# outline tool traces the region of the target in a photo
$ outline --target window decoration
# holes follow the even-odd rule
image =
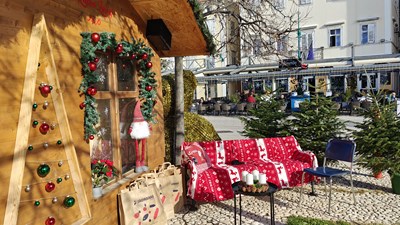
[[[115,34],[106,32],[96,33],[83,32],[81,35],[83,39],[81,45],[81,56],[80,61],[82,65],[82,81],[79,87],[79,93],[85,96],[84,101],[78,106],[85,111],[84,116],[84,138],[92,140],[98,133],[95,126],[99,121],[99,114],[97,110],[95,96],[97,92],[96,84],[100,81],[101,77],[97,75],[96,71],[99,60],[95,53],[102,52],[109,54],[116,54],[117,58],[124,61],[129,61],[138,65],[138,74],[141,78],[139,81],[139,97],[142,102],[141,112],[146,121],[155,123],[154,119],[153,108],[156,103],[156,84],[155,73],[151,71],[153,65],[150,58],[154,56],[151,48],[147,46],[139,38],[139,41],[128,42],[123,40],[118,43],[115,38]]]

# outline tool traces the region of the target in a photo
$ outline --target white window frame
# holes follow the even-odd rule
[[[299,4],[302,5],[311,4],[312,2],[312,0],[299,0]]]
[[[376,24],[374,23],[363,23],[361,24],[360,25],[360,43],[363,44],[370,44],[375,43],[376,29]],[[366,33],[367,35],[367,41],[365,42],[363,42],[363,34]],[[367,26],[367,28],[366,32],[364,31],[363,30],[363,26]]]
[[[342,43],[343,31],[342,27],[329,27],[328,30],[328,46],[331,47],[338,47],[342,46]],[[339,38],[340,44],[338,45],[336,45],[336,41],[335,40],[335,45],[333,46],[331,46],[331,36],[334,36],[330,34],[332,30],[339,30],[340,32]],[[336,34],[335,36],[337,36]]]

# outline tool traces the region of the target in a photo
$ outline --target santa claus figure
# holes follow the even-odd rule
[[[131,138],[135,140],[136,162],[135,172],[138,173],[144,172],[148,170],[148,168],[145,164],[146,154],[146,140],[150,135],[150,131],[148,122],[145,120],[142,114],[140,107],[140,101],[138,101],[135,106],[133,114],[133,120],[130,126],[129,133],[131,137]],[[140,152],[139,145],[139,141],[141,144],[141,150]]]

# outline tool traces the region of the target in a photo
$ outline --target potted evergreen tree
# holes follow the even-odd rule
[[[393,191],[400,195],[400,120],[397,116],[395,110],[396,104],[388,102],[385,95],[380,91],[375,94],[373,93],[369,93],[369,99],[371,99],[371,107],[364,109],[361,113],[364,117],[364,121],[360,124],[355,126],[360,129],[353,131],[353,136],[357,145],[357,153],[360,157],[358,161],[363,167],[371,169],[373,173],[387,170],[391,176],[393,188]]]

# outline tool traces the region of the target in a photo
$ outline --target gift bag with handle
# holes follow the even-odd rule
[[[163,205],[161,202],[159,191],[155,183],[151,184],[146,183],[144,180],[140,179],[131,183],[127,189],[121,191],[118,195],[119,212],[121,224],[126,225],[167,225],[167,220]]]
[[[143,174],[142,176],[148,184],[155,183],[160,191],[160,197],[163,203],[164,209],[166,213],[167,218],[170,219],[174,217],[174,213],[180,210],[180,206],[176,204],[181,200],[183,188],[182,185],[182,175],[180,169],[172,165],[168,162],[166,162],[161,165],[149,173]]]
[[[181,168],[175,166],[170,164],[171,163],[165,162],[167,163],[164,163],[160,166],[158,171],[159,177],[168,177],[170,183],[169,187],[166,188],[166,193],[167,197],[169,195],[173,202],[175,212],[178,211],[183,208],[183,198],[182,194],[183,190],[183,179],[182,175]],[[163,179],[165,178],[160,178]]]
[[[159,196],[160,194],[160,199],[164,209],[167,219],[172,219],[174,216],[174,204],[172,200],[172,197],[166,194],[169,192],[169,191],[171,183],[171,179],[168,177],[166,177],[162,174],[161,174],[154,172],[149,172],[151,173],[142,174],[141,177],[144,178],[147,184],[154,184],[158,188]]]

